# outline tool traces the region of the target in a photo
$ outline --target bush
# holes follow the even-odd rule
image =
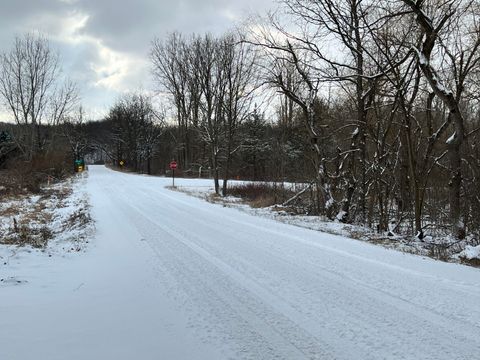
[[[252,207],[266,207],[282,203],[294,195],[294,192],[282,186],[273,186],[267,183],[256,183],[252,182],[233,186],[228,189],[228,194],[237,197],[241,198],[249,202]]]
[[[0,173],[0,187],[4,188],[4,193],[22,193],[26,191],[36,193],[40,192],[41,185],[47,182],[49,178],[56,180],[60,180],[64,178],[73,171],[72,167],[71,160],[65,152],[56,151],[45,155],[43,154],[34,156],[31,161],[26,161],[20,158],[10,159],[5,170]]]

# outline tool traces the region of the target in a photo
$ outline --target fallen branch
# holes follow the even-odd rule
[[[283,203],[282,206],[286,206],[290,203],[297,199],[298,198],[308,190],[312,187],[313,183],[310,183],[308,186],[292,197]]]

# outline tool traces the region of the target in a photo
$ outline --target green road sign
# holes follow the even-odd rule
[[[83,172],[85,169],[85,163],[83,159],[78,159],[74,161],[74,164],[75,172]]]

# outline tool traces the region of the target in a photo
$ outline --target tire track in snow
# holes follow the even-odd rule
[[[429,287],[436,282],[442,295],[453,288],[456,299],[470,309],[475,310],[474,302],[461,294],[475,298],[479,294],[470,286],[373,259],[364,258],[330,246],[320,244],[302,236],[309,231],[281,231],[289,227],[274,225],[266,220],[260,223],[272,225],[268,228],[247,222],[245,214],[233,215],[233,211],[192,199],[191,203],[185,200],[183,194],[176,195],[155,188],[146,182],[134,189],[129,188],[129,181],[133,174],[116,179],[131,193],[112,192],[118,205],[125,207],[125,214],[143,235],[158,258],[159,272],[169,272],[165,285],[176,294],[183,307],[203,320],[192,320],[200,334],[204,334],[206,329],[205,341],[211,341],[210,336],[229,343],[236,343],[240,358],[313,358],[339,358],[382,359],[387,353],[391,359],[432,359],[469,358],[479,350],[477,333],[478,329],[478,314],[473,313],[471,324],[463,324],[455,313],[448,319],[449,307],[429,307],[424,297],[429,295],[421,285]],[[397,278],[392,281],[401,280],[402,274],[407,279],[397,285],[385,281],[385,275],[373,272],[381,268]],[[418,281],[418,289],[407,282],[414,279]],[[453,338],[456,344],[462,344],[461,348],[450,346]],[[325,313],[325,306],[322,301],[329,303],[329,313]],[[190,225],[188,231],[181,228],[187,221]],[[292,294],[280,290],[283,284]],[[402,294],[401,290],[409,290],[408,296]],[[432,298],[441,297],[432,292]],[[335,319],[339,320],[338,324],[330,323]],[[230,223],[235,229],[228,229]]]

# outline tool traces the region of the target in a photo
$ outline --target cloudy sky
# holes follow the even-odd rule
[[[46,35],[60,54],[64,73],[79,84],[83,104],[94,117],[100,117],[122,93],[141,89],[152,90],[154,86],[151,80],[148,54],[151,41],[156,36],[161,38],[170,32],[179,31],[187,33],[198,32],[220,33],[230,28],[247,16],[256,12],[262,13],[275,6],[275,0],[0,0],[0,52],[7,51],[11,46],[15,35],[36,31]]]

